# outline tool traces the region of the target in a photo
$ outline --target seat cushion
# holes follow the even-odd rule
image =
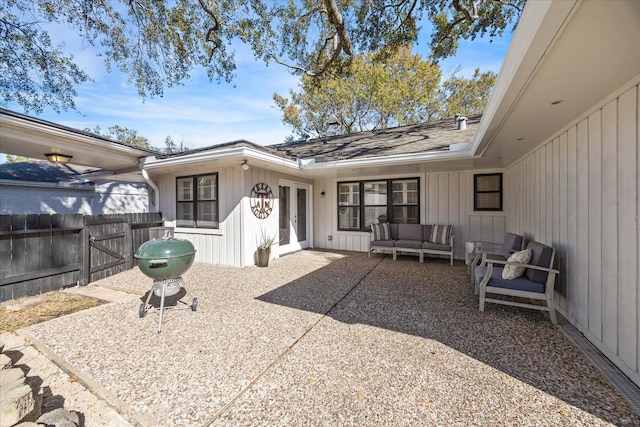
[[[424,241],[426,242],[422,242],[422,249],[433,250],[447,251],[451,251],[451,247],[450,245],[431,243],[433,242]]]
[[[371,247],[386,247],[393,248],[396,241],[392,240],[380,240],[374,241],[376,240],[370,242]]]
[[[529,264],[548,268],[552,268],[553,248],[538,242],[533,241],[528,244],[528,248],[532,249],[532,256]],[[525,274],[529,279],[539,283],[545,283],[547,279],[548,273],[546,272],[533,269],[526,269]]]
[[[431,233],[429,241],[433,243],[442,244],[449,244],[452,231],[452,225],[432,225]]]
[[[523,236],[517,234],[511,233],[506,233],[503,242],[502,246],[502,250],[506,252],[513,251],[518,251],[522,249],[523,240]]]
[[[424,225],[423,226],[423,231],[422,240],[425,241],[425,242],[430,240],[431,233],[432,229],[432,225],[428,224]]]
[[[530,280],[525,275],[511,280],[502,279],[502,268],[495,266],[492,271],[491,278],[488,283],[487,286],[524,291],[530,292],[541,293],[545,293],[545,288],[544,284]],[[477,283],[481,283],[485,276],[488,268],[486,265],[476,267],[474,273]]]
[[[511,265],[508,264],[503,267],[502,279],[508,280],[512,280],[523,275],[526,269],[526,267]],[[525,249],[525,250],[516,252],[510,255],[506,262],[509,262],[524,264],[528,264],[530,261],[532,253],[532,249]]]
[[[390,223],[389,225],[390,229],[391,237],[392,240],[397,240],[398,238],[398,224]]]
[[[371,229],[373,233],[373,240],[378,241],[391,240],[391,236],[390,232],[389,223],[384,222],[386,223],[371,224]]]
[[[422,224],[398,224],[398,240],[416,240],[422,242]]]
[[[396,241],[395,242],[395,247],[400,248],[417,249],[421,249],[422,245],[422,240],[404,239],[400,239]]]

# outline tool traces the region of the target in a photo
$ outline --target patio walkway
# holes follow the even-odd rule
[[[275,260],[268,268],[237,269],[196,263],[184,276],[187,287],[199,302],[197,311],[177,310],[165,312],[162,334],[157,333],[157,316],[154,310],[141,320],[138,315],[139,298],[108,304],[26,328],[23,332],[34,339],[38,347],[45,346],[135,424],[145,426],[290,425],[364,426],[377,425],[485,426],[490,425],[640,425],[640,415],[569,339],[540,312],[490,305],[480,314],[463,262],[450,267],[448,261],[428,258],[421,265],[414,256],[397,260],[363,254],[304,251]],[[133,292],[141,297],[151,288],[151,280],[135,269],[94,283],[101,286]]]

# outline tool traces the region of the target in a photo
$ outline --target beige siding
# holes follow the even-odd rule
[[[560,275],[557,288],[557,308],[634,381],[640,385],[639,355],[640,333],[638,260],[640,245],[638,221],[640,188],[639,161],[639,133],[640,111],[637,82],[621,90],[617,96],[608,99],[506,170],[505,175],[509,224],[529,239],[540,240],[557,248]]]
[[[454,173],[444,173],[424,174],[420,176],[421,200],[421,224],[449,224],[454,226],[455,259],[465,259],[465,241],[480,241],[501,242],[507,229],[504,213],[473,213],[473,172],[456,172]],[[337,231],[337,182],[341,181],[375,179],[380,177],[355,177],[337,180],[333,179],[316,181],[314,199],[314,247],[319,248],[355,251],[366,251],[368,246],[369,233]],[[324,196],[319,195],[322,191],[326,192]],[[393,176],[383,178],[397,178]]]

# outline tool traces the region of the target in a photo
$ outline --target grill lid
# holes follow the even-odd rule
[[[164,259],[194,255],[196,251],[192,243],[186,240],[171,238],[169,239],[162,239],[147,241],[139,247],[134,256],[135,258],[144,260],[153,259],[166,258]]]

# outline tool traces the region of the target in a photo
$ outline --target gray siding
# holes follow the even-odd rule
[[[507,169],[505,175],[507,208],[510,226],[528,237],[553,245],[558,251],[558,267],[560,272],[557,289],[557,308],[589,339],[635,382],[640,385],[639,365],[640,317],[638,308],[640,232],[637,219],[640,211],[639,138],[640,107],[638,95],[638,78],[634,82],[600,104]]]
[[[96,183],[95,187],[73,189],[75,188],[70,188],[23,183],[13,184],[6,181],[0,185],[0,214],[83,214],[87,215],[112,214],[125,212],[134,213],[149,212],[149,200],[146,184],[113,182]]]

